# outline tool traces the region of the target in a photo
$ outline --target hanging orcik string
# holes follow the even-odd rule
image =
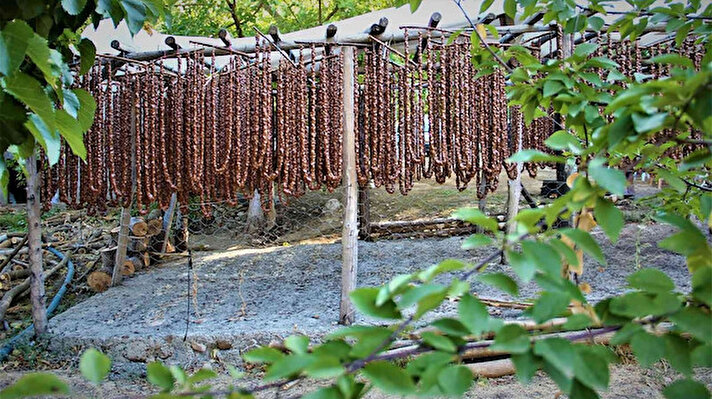
[[[165,209],[173,192],[182,205],[198,200],[206,217],[211,215],[211,202],[222,201],[236,205],[239,193],[248,198],[260,193],[263,206],[269,209],[276,193],[282,201],[324,188],[331,191],[341,187],[343,131],[342,99],[343,59],[337,47],[330,48],[326,57],[312,44],[294,51],[296,69],[290,60],[273,66],[270,44],[256,36],[256,54],[248,67],[235,57],[219,68],[215,56],[196,51],[180,56],[173,71],[167,71],[164,59],[118,68],[122,60],[106,59],[75,83],[92,94],[98,104],[93,125],[86,134],[87,161],[79,160],[63,142],[57,165],[43,170],[43,196],[48,206],[55,192],[68,205],[100,212],[110,206],[128,206],[134,202],[141,213],[154,203]],[[372,184],[391,193],[409,194],[417,180],[432,179],[440,183],[452,182],[462,191],[474,182],[480,199],[496,189],[503,166],[512,179],[516,170],[504,162],[519,147],[517,129],[522,126],[522,148],[548,151],[544,143],[555,128],[549,118],[540,118],[524,127],[519,109],[506,107],[505,76],[499,72],[479,77],[470,60],[472,44],[467,36],[435,41],[428,32],[415,35],[405,30],[403,52],[377,40],[358,56],[360,75],[355,88],[357,180],[361,186]],[[698,68],[705,49],[690,39],[677,49],[666,41],[646,47],[598,35],[596,56],[607,56],[620,65],[621,74],[633,80],[638,72],[658,77],[668,74],[667,66],[643,61],[660,54],[678,52],[693,59]],[[549,43],[549,56],[561,56],[562,32],[558,31]],[[695,150],[694,144],[674,149],[674,158],[681,159]],[[525,167],[531,176],[547,164],[527,163]],[[669,140],[670,131],[661,131],[658,140]],[[701,132],[691,131],[691,138],[700,138]],[[413,56],[412,44],[422,47]],[[609,77],[600,69],[600,79]]]

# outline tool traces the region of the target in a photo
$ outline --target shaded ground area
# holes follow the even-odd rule
[[[187,261],[174,262],[128,280],[121,286],[95,296],[52,319],[51,324],[53,332],[50,348],[58,356],[75,353],[81,347],[96,346],[109,353],[116,363],[116,372],[142,373],[146,361],[161,359],[188,367],[198,367],[217,358],[239,365],[239,355],[242,350],[299,332],[318,338],[336,327],[340,285],[341,246],[334,243],[198,254],[194,262],[195,283],[192,287]],[[689,290],[689,277],[684,258],[658,248],[655,244],[673,231],[668,225],[629,225],[625,227],[617,244],[612,246],[599,230],[594,232],[610,262],[605,268],[588,259],[584,280],[593,287],[588,300],[596,301],[625,289],[625,277],[639,267],[654,267],[668,273],[682,292]],[[397,240],[374,242],[360,242],[358,285],[380,285],[396,274],[408,273],[447,258],[460,258],[474,262],[490,254],[487,248],[469,253],[460,249],[461,237],[443,239]],[[508,299],[506,295],[488,286],[473,281],[472,290],[483,298]],[[532,298],[539,289],[532,284],[521,287],[521,299]],[[519,314],[515,311],[492,309],[493,313],[515,319]],[[192,309],[188,337],[184,343],[188,302]],[[456,304],[446,303],[437,313],[451,313]],[[493,264],[487,270],[509,272],[506,266]],[[359,322],[372,323],[377,321],[360,318]]]

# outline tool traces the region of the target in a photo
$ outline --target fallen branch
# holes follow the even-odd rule
[[[10,290],[5,293],[0,301],[0,320],[4,320],[7,310],[10,306],[13,300],[18,297],[27,290],[30,286],[31,276],[22,283],[14,287]],[[57,264],[51,269],[45,273],[45,278],[49,278],[61,268],[66,265],[69,260],[69,254],[62,261]]]
[[[21,248],[25,246],[26,245],[28,240],[28,236],[26,235],[25,235],[22,241],[11,251],[6,259],[1,263],[0,264],[0,273],[4,273],[8,271],[9,267],[10,261],[20,252]]]

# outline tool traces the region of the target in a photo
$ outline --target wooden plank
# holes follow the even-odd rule
[[[175,213],[177,201],[177,193],[172,193],[168,209],[164,215],[163,221],[164,241],[163,241],[161,253],[165,253],[170,237],[170,233]]]
[[[339,319],[339,324],[350,325],[355,321],[355,311],[351,303],[349,293],[356,288],[358,252],[358,190],[355,147],[354,94],[354,77],[355,72],[354,61],[354,47],[341,47],[344,59],[343,88],[343,162],[344,208],[342,239],[342,284]]]

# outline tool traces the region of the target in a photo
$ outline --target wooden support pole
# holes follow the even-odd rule
[[[507,233],[511,234],[516,231],[516,223],[514,220],[519,210],[519,206],[522,190],[522,180],[523,162],[516,162],[516,174],[515,179],[508,181],[508,201],[507,218],[508,222]],[[516,149],[517,152],[522,150],[523,129],[522,123],[517,123],[516,126],[512,126],[518,138],[518,145]]]
[[[41,335],[47,332],[47,316],[45,302],[45,296],[41,223],[41,204],[39,195],[40,179],[37,164],[37,158],[34,154],[26,160],[25,167],[27,175],[26,187],[27,195],[27,214],[28,238],[30,273],[30,294],[32,309],[32,317],[36,335]]]
[[[355,60],[353,47],[342,47],[341,51],[344,59],[343,76],[343,167],[344,203],[344,212],[342,236],[342,286],[340,304],[339,324],[350,325],[356,320],[349,294],[356,288],[358,252],[358,229],[357,224],[358,202],[358,190],[355,147],[354,94]]]
[[[163,222],[164,240],[162,246],[161,253],[165,254],[169,241],[170,237],[170,233],[173,222],[174,217],[177,203],[177,193],[172,193],[168,209],[164,215]]]
[[[126,259],[127,249],[129,238],[129,227],[131,219],[130,208],[136,189],[136,135],[137,113],[137,98],[133,98],[130,116],[131,146],[131,190],[129,200],[129,207],[121,207],[121,213],[116,255],[114,266],[112,273],[111,286],[118,285],[122,279],[122,267]]]

